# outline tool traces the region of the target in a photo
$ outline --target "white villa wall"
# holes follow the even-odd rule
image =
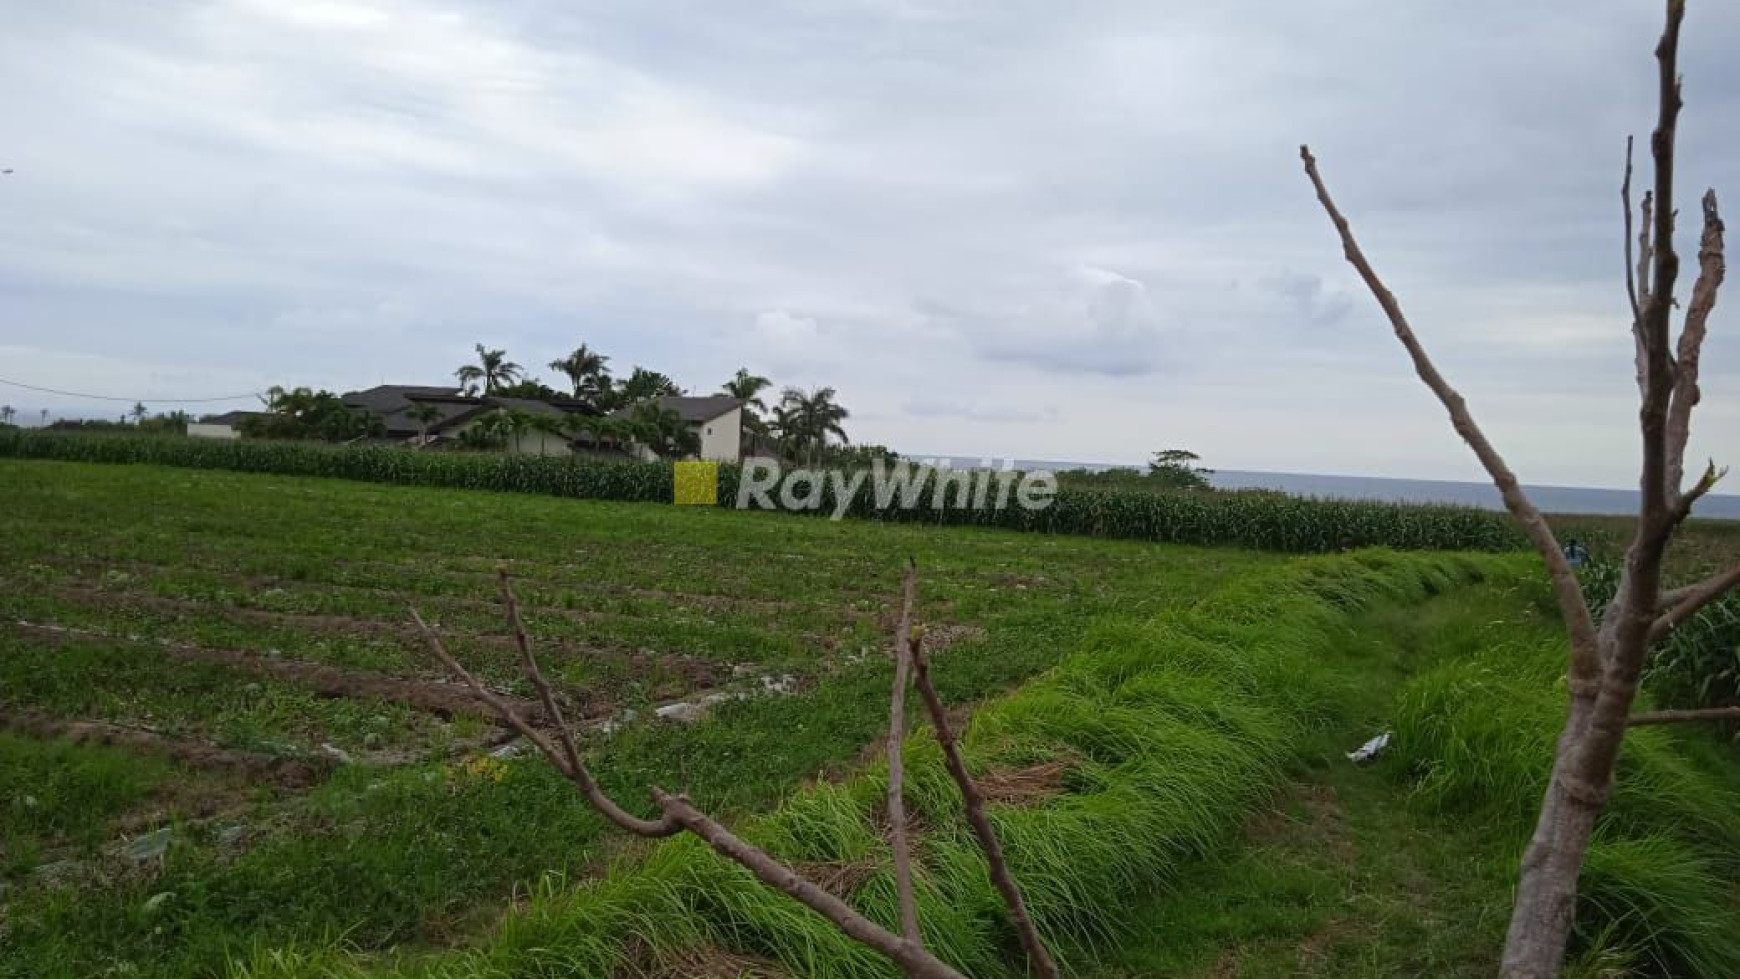
[[[241,438],[241,433],[231,426],[224,424],[198,423],[189,422],[186,429],[186,434],[191,437],[232,440]]]
[[[701,447],[699,455],[702,460],[728,462],[736,462],[740,460],[742,433],[742,410],[740,406],[698,425]]]
[[[507,452],[536,456],[564,457],[572,454],[565,436],[530,429],[516,436],[508,436],[503,447]],[[452,438],[457,438],[460,433],[475,426],[477,421],[470,421],[441,433]]]

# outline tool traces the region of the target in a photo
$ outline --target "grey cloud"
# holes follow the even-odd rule
[[[1063,414],[1054,406],[1035,407],[1030,405],[1008,406],[981,404],[950,398],[937,399],[925,397],[910,400],[903,405],[903,410],[910,415],[927,418],[952,418],[981,423],[1027,425],[1052,423],[1061,420]]]
[[[1650,127],[1657,6],[1622,0],[1375,5],[1364,0],[1181,5],[1119,0],[1083,4],[767,0],[718,11],[682,2],[388,0],[292,5],[261,0],[72,0],[11,10],[0,44],[0,165],[18,171],[0,182],[0,342],[48,387],[127,386],[127,361],[186,390],[277,381],[335,386],[444,376],[478,339],[506,345],[518,361],[540,364],[584,339],[625,363],[661,364],[692,388],[710,389],[742,363],[791,383],[836,385],[870,441],[968,455],[980,449],[1036,457],[1141,458],[1108,419],[1217,444],[1219,465],[1259,469],[1308,456],[1318,470],[1375,465],[1369,451],[1420,403],[1384,324],[1350,272],[1297,167],[1297,144],[1311,141],[1342,204],[1425,338],[1478,405],[1530,390],[1543,398],[1597,398],[1612,430],[1497,419],[1514,463],[1536,482],[1606,466],[1608,482],[1628,479],[1627,378],[1616,191],[1623,135]],[[1687,21],[1683,187],[1740,189],[1740,61],[1740,4],[1699,3]],[[1719,310],[1705,394],[1710,418],[1731,417],[1740,395],[1713,382],[1740,371],[1740,346]],[[992,426],[979,418],[1042,378],[1060,423]],[[1333,439],[1312,440],[1287,407],[1357,388]],[[1449,434],[1408,449],[1419,474],[1465,474],[1461,449]],[[1712,429],[1710,454],[1740,458],[1740,444]],[[1198,413],[1205,391],[1242,412]]]

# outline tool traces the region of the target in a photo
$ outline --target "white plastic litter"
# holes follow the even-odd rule
[[[1377,757],[1390,744],[1392,733],[1386,731],[1370,739],[1359,748],[1346,754],[1347,758],[1356,764],[1363,764]]]

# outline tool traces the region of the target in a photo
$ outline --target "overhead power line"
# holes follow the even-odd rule
[[[70,391],[28,384],[0,377],[0,384],[38,392],[94,400],[135,403],[174,404],[192,404],[253,399],[260,398],[259,392],[203,398],[176,398],[122,397]]]

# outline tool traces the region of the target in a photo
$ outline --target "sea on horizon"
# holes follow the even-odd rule
[[[1490,483],[1339,475],[1216,470],[1209,479],[1217,489],[1266,489],[1303,497],[1465,505],[1492,510],[1504,510],[1498,491]],[[1600,515],[1626,515],[1638,512],[1638,491],[1602,488],[1525,485],[1536,506],[1548,513]],[[1699,501],[1694,511],[1694,518],[1740,520],[1740,495],[1711,494]],[[1106,465],[1018,459],[1013,466],[1023,469],[1044,468],[1056,470],[1079,468],[1100,470],[1114,467]],[[961,469],[983,465],[985,460],[962,457],[937,457]]]

